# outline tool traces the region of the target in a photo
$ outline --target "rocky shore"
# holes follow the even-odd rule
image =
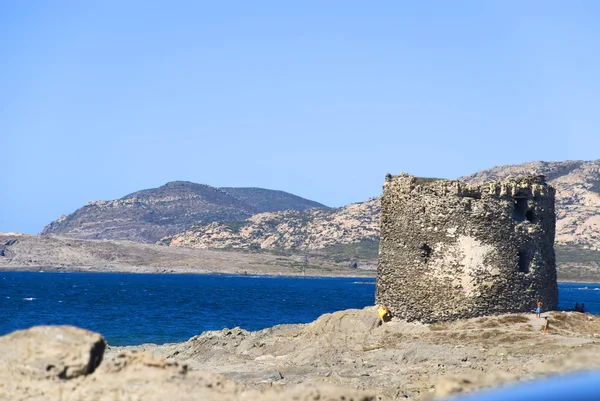
[[[395,320],[379,326],[375,306],[359,310],[347,310],[324,315],[312,323],[299,325],[282,325],[255,332],[249,332],[238,328],[205,332],[183,343],[159,345],[148,344],[132,347],[111,347],[105,344],[100,335],[72,327],[40,327],[14,333],[0,338],[0,399],[57,400],[233,400],[418,400],[441,398],[452,394],[576,371],[600,368],[600,317],[572,312],[552,312],[544,315],[551,319],[550,333],[544,334],[539,330],[544,320],[531,315],[505,315],[470,319],[431,325]]]

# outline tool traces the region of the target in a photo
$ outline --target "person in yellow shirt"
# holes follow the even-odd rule
[[[382,324],[390,320],[391,318],[391,313],[388,307],[384,305],[380,305],[378,311],[379,317],[381,321],[381,325]]]

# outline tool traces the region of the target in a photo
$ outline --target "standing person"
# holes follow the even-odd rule
[[[579,303],[576,303],[574,308],[574,312],[575,311],[579,312],[580,310]]]
[[[580,312],[584,313],[585,312],[584,307],[584,303],[582,303],[580,308]]]
[[[542,301],[538,300],[537,302],[536,313],[536,317],[538,317],[539,319],[541,312],[541,308],[543,304]]]

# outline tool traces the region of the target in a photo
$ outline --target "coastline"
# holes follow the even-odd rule
[[[337,277],[360,278],[376,278],[376,270],[358,268],[350,270],[345,268],[341,268],[334,270],[327,268],[320,269],[312,267],[308,268],[304,274],[300,271],[287,271],[282,268],[272,268],[265,270],[258,270],[206,269],[188,266],[174,266],[168,267],[144,266],[56,266],[32,265],[26,266],[0,265],[0,272],[43,272],[66,273],[103,273],[126,274],[184,274],[217,275],[258,276],[293,277]],[[556,281],[560,283],[600,284],[600,277],[598,280],[588,279],[581,280],[567,279],[560,279]]]
[[[307,269],[305,273],[299,272],[291,272],[283,270],[256,271],[256,270],[233,271],[211,270],[187,267],[175,268],[177,267],[164,268],[149,266],[115,267],[109,266],[104,267],[92,266],[6,266],[0,265],[0,272],[75,273],[135,274],[180,274],[215,275],[251,276],[278,277],[320,277],[361,278],[376,278],[376,271],[372,270],[351,270],[342,269],[334,271],[315,269]]]
[[[302,253],[288,254],[269,252],[247,252],[241,251],[174,247],[152,244],[144,244],[128,241],[96,240],[86,240],[55,236],[36,237],[32,236],[0,236],[0,241],[13,241],[0,256],[0,271],[97,272],[116,273],[179,274],[241,274],[287,276],[323,276],[374,277],[376,262],[359,260],[359,268],[350,267],[350,262],[337,263],[323,255]]]
[[[87,240],[56,236],[0,235],[0,242],[12,242],[0,256],[0,271],[92,272],[113,273],[177,274],[226,274],[299,277],[304,276],[327,277],[376,277],[377,260],[357,260],[338,262],[325,254],[300,252],[291,254],[265,251],[257,252],[233,250],[201,249],[137,243],[129,241],[97,240]],[[557,264],[558,282],[600,283],[600,270],[592,266],[586,266],[569,263]],[[350,267],[358,262],[358,268]]]

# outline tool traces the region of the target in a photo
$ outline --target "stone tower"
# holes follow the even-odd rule
[[[544,176],[519,177],[475,186],[459,181],[423,179],[404,174],[386,177],[381,202],[381,236],[377,277],[376,303],[389,306],[394,316],[409,320],[417,320],[428,323],[502,313],[534,311],[538,299],[543,302],[543,310],[557,309],[558,294],[554,251],[555,219],[554,205],[555,193],[554,188],[546,184]]]

